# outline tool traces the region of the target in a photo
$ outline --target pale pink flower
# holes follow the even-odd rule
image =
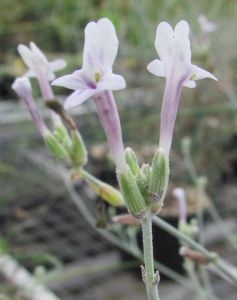
[[[156,48],[161,60],[156,59],[149,64],[147,68],[152,73],[157,76],[166,77],[166,85],[163,99],[161,115],[160,140],[159,147],[165,149],[168,157],[172,140],[172,138],[174,125],[176,117],[178,104],[182,86],[193,88],[196,86],[196,80],[202,79],[208,77],[217,80],[217,78],[207,71],[206,71],[191,63],[191,53],[189,37],[189,24],[183,20],[178,23],[173,31],[172,27],[166,22],[162,22],[157,26],[155,45]]]
[[[83,56],[83,65],[81,70],[77,70],[72,74],[63,76],[53,81],[51,85],[59,85],[70,89],[75,90],[66,100],[63,108],[68,109],[80,104],[90,97],[93,97],[99,116],[102,125],[106,133],[113,158],[118,169],[122,170],[126,168],[126,164],[119,117],[116,105],[111,90],[119,90],[125,88],[126,84],[124,79],[122,76],[112,73],[112,68],[118,49],[118,41],[114,26],[110,20],[106,18],[102,18],[97,23],[91,22],[85,27],[85,40]]]

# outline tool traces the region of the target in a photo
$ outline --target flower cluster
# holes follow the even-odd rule
[[[33,42],[30,43],[30,49],[24,45],[19,45],[18,50],[29,70],[23,77],[34,77],[38,79],[43,99],[55,99],[49,81],[54,80],[51,84],[65,87],[75,91],[64,102],[64,108],[69,109],[84,102],[88,98],[92,97],[96,106],[101,123],[107,136],[111,152],[116,165],[118,179],[123,197],[132,215],[139,218],[146,218],[148,210],[151,215],[158,212],[162,206],[167,187],[169,174],[169,165],[168,161],[177,109],[182,86],[194,88],[197,80],[208,77],[217,80],[212,74],[191,63],[191,53],[189,37],[189,24],[185,21],[180,21],[173,30],[171,26],[165,22],[160,23],[157,28],[155,44],[160,60],[156,59],[147,66],[148,70],[157,76],[166,77],[166,85],[162,104],[160,134],[159,148],[153,159],[152,166],[146,165],[139,168],[135,154],[131,149],[127,149],[125,154],[119,117],[112,91],[126,88],[126,84],[123,76],[112,73],[112,67],[118,51],[118,40],[114,26],[110,20],[103,18],[96,23],[91,21],[85,28],[85,39],[82,68],[73,73],[56,79],[54,73],[66,66],[66,62],[61,59],[50,62]],[[28,81],[19,78],[13,86],[16,91],[26,102],[39,129],[45,134],[47,129],[39,115],[36,111],[31,94]],[[66,148],[69,154],[73,143],[81,138],[78,132],[73,129],[70,137],[66,134],[68,142]],[[51,115],[57,128],[60,127],[61,118],[51,110]],[[77,156],[75,148],[73,153],[74,161]],[[65,117],[65,112],[60,114]],[[82,148],[81,152],[86,153]]]

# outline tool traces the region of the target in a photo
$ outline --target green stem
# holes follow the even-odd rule
[[[205,293],[201,285],[194,269],[194,263],[189,258],[185,258],[185,262],[184,265],[186,270],[188,274],[188,275],[194,284],[196,291],[200,298],[200,300],[206,300],[207,298]]]
[[[226,224],[220,216],[217,210],[212,202],[207,197],[208,206],[208,210],[211,216],[216,223],[219,228],[232,246],[236,249],[237,249],[237,247],[236,243],[233,239],[230,231],[226,225]],[[183,154],[186,166],[194,184],[196,184],[197,179],[198,177],[192,158],[190,154],[190,151],[183,151]]]
[[[208,260],[208,261],[212,263],[228,277],[235,283],[237,283],[237,275],[236,275],[230,270],[222,259],[215,257],[213,257],[213,253],[212,253],[207,250],[202,246],[181,232],[169,224],[158,217],[154,217],[153,219],[153,223],[155,224],[177,238],[185,242],[204,255]]]
[[[130,246],[125,242],[118,238],[110,232],[96,228],[95,227],[96,220],[87,208],[83,201],[74,188],[73,183],[68,181],[67,171],[62,167],[58,166],[59,172],[62,176],[63,181],[70,196],[73,201],[87,221],[94,229],[111,242],[120,248],[129,253],[141,261],[143,258],[142,252],[137,251],[134,253]],[[157,268],[162,272],[177,282],[181,284],[188,289],[192,289],[192,285],[189,281],[179,274],[160,263],[156,261],[154,263],[156,268]]]
[[[144,253],[145,270],[145,274],[143,274],[143,279],[146,285],[147,294],[149,300],[158,300],[160,299],[158,293],[158,278],[159,276],[157,272],[157,282],[154,273],[153,252],[152,231],[152,220],[149,216],[148,218],[142,220],[143,243]]]

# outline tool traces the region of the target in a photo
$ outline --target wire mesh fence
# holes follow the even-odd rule
[[[1,243],[9,254],[36,277],[40,285],[42,283],[62,300],[87,299],[142,299],[146,298],[145,287],[140,278],[138,266],[140,262],[129,259],[126,264],[121,264],[121,255],[113,244],[104,238],[88,223],[71,198],[57,168],[58,163],[54,161],[45,147],[39,135],[31,123],[27,121],[14,123],[5,121],[0,130],[0,139],[1,185],[0,194],[1,204],[0,221]],[[226,221],[226,225],[232,232],[236,232],[237,225],[234,219],[237,208],[235,199],[237,191],[234,185],[228,186],[222,185],[220,192],[215,202],[221,215]],[[224,239],[223,235],[213,222],[208,216],[205,234],[206,246],[211,250],[219,252],[221,256],[236,264],[237,256],[234,250]],[[195,299],[193,292],[173,282],[161,279],[160,292],[162,299],[173,299],[175,294],[177,299]],[[89,210],[97,218],[96,206],[98,198],[81,179],[75,182],[75,189]],[[213,287],[220,299],[232,300],[236,299],[236,287],[220,279],[216,275],[212,275]],[[25,295],[20,294],[19,287],[13,287],[14,283],[8,278],[1,277],[1,292],[7,292],[13,295],[19,295],[24,299]],[[9,121],[14,112],[19,121],[22,114],[26,116],[24,108],[17,111],[18,104],[10,104],[11,109],[5,110],[4,119]],[[154,244],[155,249],[161,247],[157,237]],[[93,109],[92,107],[91,123],[97,126],[93,116]],[[105,177],[97,161],[98,173]],[[84,112],[88,113],[88,107],[84,107]],[[92,164],[88,168],[95,168]],[[81,123],[82,127],[87,125]],[[69,180],[69,169],[67,175]]]

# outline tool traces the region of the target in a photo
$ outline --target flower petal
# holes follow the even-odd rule
[[[85,73],[91,80],[95,81],[95,73],[99,73],[101,72],[96,53],[96,23],[94,22],[89,22],[85,29],[85,40],[83,56],[83,66],[82,68]]]
[[[157,76],[165,77],[165,67],[162,61],[161,61],[157,59],[156,59],[150,63],[149,64],[147,67],[148,71]]]
[[[49,64],[47,59],[40,49],[38,48],[34,42],[30,42],[30,46],[32,53],[33,54],[37,64],[42,64],[47,65]]]
[[[196,86],[196,82],[193,80],[190,80],[186,81],[184,84],[183,82],[183,86],[191,88],[195,88]]]
[[[103,68],[104,72],[108,71],[112,66],[116,57],[118,48],[118,40],[116,34],[115,28],[113,24],[110,20],[106,18],[103,18],[98,21],[96,25],[97,51],[97,56],[99,60],[99,62]]]
[[[27,78],[36,77],[35,72],[33,70],[29,69],[23,76],[24,77],[29,77]]]
[[[218,80],[214,75],[207,71],[202,69],[195,65],[192,65],[192,70],[191,68],[190,76],[195,75],[196,75],[194,79],[195,80],[199,80],[205,78],[210,78],[215,80],[218,81]]]
[[[47,80],[50,81],[54,80],[55,78],[55,74],[51,71],[49,71],[47,75]]]
[[[73,90],[82,89],[88,89],[88,87],[84,81],[83,75],[83,71],[82,70],[78,70],[73,73],[69,75],[65,75],[54,80],[51,84],[52,85],[60,86],[68,88]]]
[[[79,89],[78,90],[72,93],[66,100],[64,104],[64,108],[67,109],[69,109],[76,106],[81,104],[82,103],[87,99],[97,93],[98,93],[98,90],[96,89],[89,89],[85,90]]]
[[[126,87],[126,83],[124,78],[120,75],[114,74],[110,72],[107,72],[103,77],[101,81],[99,83],[97,87],[97,90],[101,91],[104,90],[118,90],[123,89]]]
[[[172,55],[173,49],[173,30],[171,26],[166,22],[162,22],[158,25],[157,29],[156,34],[155,46],[159,55],[161,59],[161,60],[165,62],[169,60]]]
[[[178,22],[175,28],[174,33],[174,38],[175,42],[174,49],[177,54],[178,52],[179,57],[179,61],[180,60],[184,62],[189,63],[191,62],[191,52],[189,36],[189,26],[187,22],[183,20],[179,22]]]
[[[19,53],[23,60],[25,64],[28,68],[32,68],[33,64],[32,60],[33,58],[33,57],[32,53],[28,47],[22,44],[19,44],[17,48]]]
[[[56,72],[57,71],[65,68],[67,64],[65,60],[61,59],[57,59],[51,62],[49,62],[50,68],[50,69],[52,72]]]

